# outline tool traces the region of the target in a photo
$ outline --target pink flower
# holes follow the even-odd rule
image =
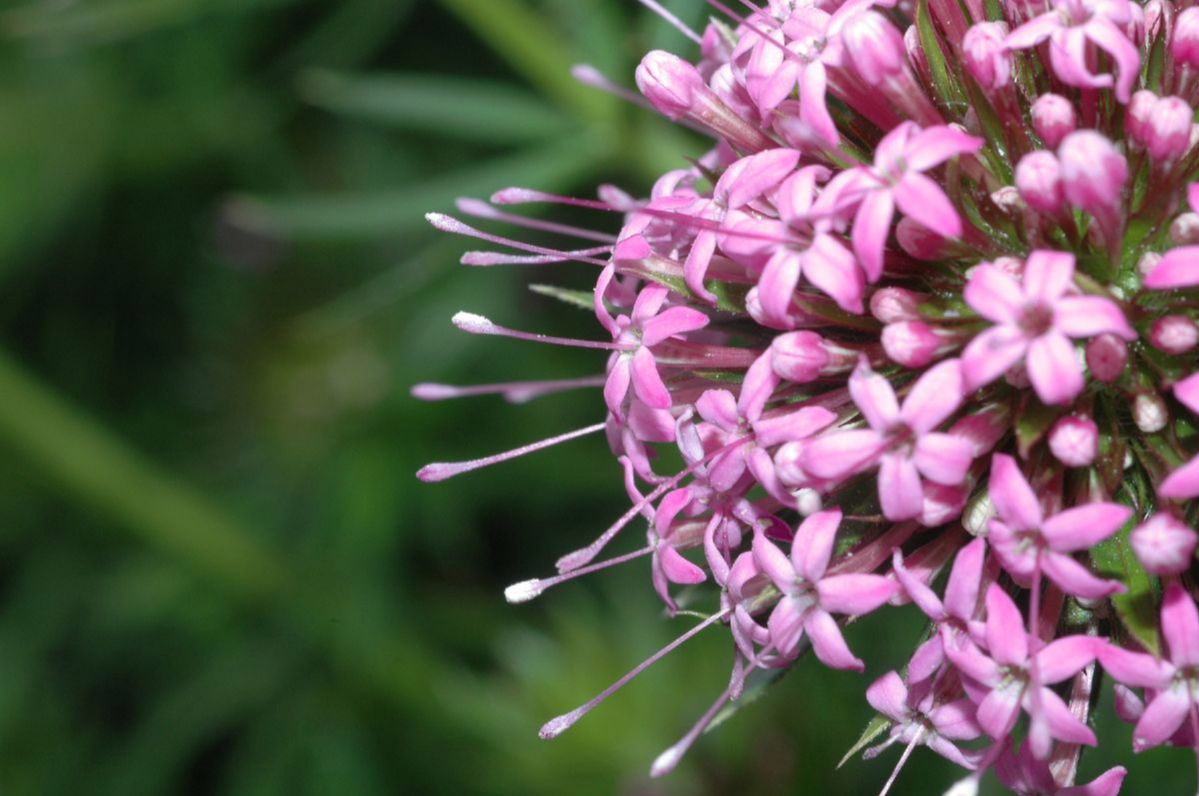
[[[959,670],[982,686],[984,696],[978,706],[977,722],[990,737],[1001,740],[1011,734],[1022,708],[1030,714],[1032,725],[1029,736],[1033,754],[1042,761],[1048,756],[1052,737],[1074,744],[1095,745],[1096,739],[1092,731],[1072,713],[1060,697],[1047,686],[1071,678],[1095,659],[1098,642],[1095,638],[1079,635],[1061,637],[1033,652],[1020,613],[1011,599],[998,585],[992,585],[986,593],[986,645],[989,655],[972,646],[947,646],[946,654]],[[1035,664],[1038,679],[1034,683],[1032,670]]]
[[[1199,496],[1199,455],[1169,474],[1158,488],[1158,493],[1161,497],[1177,500],[1187,500]],[[1174,387],[1174,392],[1179,401],[1194,413],[1199,414],[1199,372],[1177,383]]]
[[[1083,389],[1083,375],[1076,350],[1070,339],[1111,332],[1131,341],[1137,337],[1118,306],[1112,300],[1099,296],[1070,295],[1074,271],[1074,255],[1062,252],[1034,251],[1027,259],[1021,284],[989,263],[979,266],[966,286],[964,296],[971,308],[997,325],[976,337],[962,353],[962,369],[967,391],[972,391],[991,382],[1023,360],[1034,388],[1042,401],[1048,404],[1062,404],[1073,400]]]
[[[831,432],[812,441],[806,448],[803,459],[804,469],[820,478],[838,479],[879,464],[878,490],[884,516],[896,521],[920,516],[923,506],[924,480],[948,486],[960,484],[964,479],[973,457],[970,441],[934,430],[958,409],[962,394],[960,366],[956,360],[948,360],[927,371],[915,384],[901,406],[889,381],[874,373],[864,361],[849,379],[849,391],[868,425],[868,429]]]
[[[1177,732],[1193,710],[1199,709],[1199,694],[1193,686],[1194,671],[1199,665],[1199,613],[1192,598],[1178,583],[1171,583],[1166,590],[1161,609],[1161,630],[1165,640],[1166,654],[1162,659],[1109,644],[1102,646],[1098,652],[1101,665],[1114,679],[1128,686],[1152,689],[1156,694],[1148,703],[1134,730],[1133,747],[1138,751],[1162,744]]]
[[[1183,573],[1189,568],[1199,538],[1194,530],[1177,518],[1167,513],[1158,513],[1132,530],[1129,541],[1138,560],[1147,572],[1156,575],[1174,575]]]
[[[916,743],[927,746],[939,755],[965,768],[974,768],[979,756],[976,752],[961,750],[955,742],[972,741],[982,734],[975,717],[974,705],[964,697],[945,702],[937,700],[938,693],[926,684],[909,689],[897,672],[891,671],[876,680],[866,691],[866,697],[872,707],[893,722],[886,742],[867,751],[866,758],[875,757],[886,748],[897,743],[905,746]]]
[[[896,207],[903,212],[943,238],[958,238],[962,233],[961,220],[955,208],[940,186],[923,173],[963,154],[973,154],[981,148],[983,141],[949,126],[932,127],[923,130],[913,122],[906,122],[899,125],[884,137],[875,150],[873,168],[861,167],[838,175],[826,189],[827,203],[840,210],[853,206],[857,207],[852,236],[855,253],[869,280],[877,281],[882,274],[884,249]]]
[[[1139,74],[1141,61],[1138,49],[1129,39],[1123,30],[1134,20],[1129,0],[1053,0],[1053,9],[1021,25],[1007,37],[1007,47],[1017,50],[1032,48],[1050,39],[1050,62],[1058,78],[1068,85],[1084,88],[1101,88],[1113,86],[1111,75],[1096,75],[1091,72],[1088,63],[1088,45],[1093,45],[1109,55],[1115,64],[1119,78],[1115,85],[1115,97],[1124,104],[1129,101],[1132,88]]]
[[[794,655],[804,632],[808,634],[817,657],[828,667],[863,671],[865,665],[850,652],[832,613],[856,616],[870,613],[885,603],[898,588],[894,582],[882,576],[862,574],[827,575],[827,571],[841,517],[839,509],[816,513],[807,518],[796,530],[789,559],[761,532],[754,533],[753,548],[754,560],[783,595],[771,612],[767,625],[772,643],[785,656]]]
[[[1046,519],[1037,498],[1012,457],[997,453],[992,460],[989,494],[999,516],[989,523],[989,540],[1005,569],[1022,585],[1031,584],[1038,569],[1066,593],[1086,599],[1097,599],[1124,590],[1120,583],[1098,579],[1069,554],[1089,548],[1113,535],[1132,515],[1131,509],[1114,503],[1089,503],[1066,510]]]
[[[1001,782],[1019,796],[1117,796],[1127,773],[1126,769],[1119,766],[1109,769],[1090,783],[1079,786],[1061,786],[1054,778],[1049,766],[1044,760],[1039,760],[1032,754],[1030,745],[1026,743],[1017,754],[1013,754],[1013,748],[1010,740],[995,763],[995,772]]]
[[[1199,246],[1182,246],[1167,251],[1156,266],[1144,280],[1145,287],[1156,290],[1165,290],[1188,287],[1199,285]],[[1199,213],[1199,183],[1192,183],[1188,190],[1188,203],[1194,212]]]

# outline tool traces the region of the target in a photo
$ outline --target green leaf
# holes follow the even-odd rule
[[[1018,451],[1021,458],[1027,458],[1031,450],[1045,435],[1052,424],[1061,413],[1061,408],[1046,406],[1034,397],[1030,396],[1020,413],[1017,421],[1016,432]]]
[[[1157,602],[1154,582],[1141,566],[1130,547],[1129,535],[1136,522],[1135,515],[1118,533],[1091,549],[1091,560],[1101,575],[1120,581],[1128,588],[1125,593],[1112,596],[1111,602],[1122,624],[1146,649],[1155,654],[1161,651],[1157,626]]]
[[[425,226],[424,212],[450,209],[457,197],[487,195],[498,189],[514,185],[529,185],[548,190],[563,189],[592,172],[606,149],[583,137],[475,165],[416,184],[389,191],[280,197],[237,196],[225,206],[229,221],[244,229],[266,235],[292,240],[347,240],[400,235]]]
[[[428,75],[342,73],[325,70],[313,70],[303,75],[299,88],[307,101],[331,112],[401,128],[493,144],[518,143],[562,137],[569,129],[572,122],[536,96],[504,83]]]
[[[841,768],[848,761],[872,743],[890,726],[891,722],[886,716],[876,715],[868,724],[859,738],[838,763],[837,768]]]
[[[589,311],[594,311],[593,294],[585,291],[571,290],[553,285],[539,284],[529,284],[529,290],[537,294],[549,297],[570,305]]]
[[[930,74],[939,100],[942,106],[952,103],[962,103],[964,99],[958,86],[950,78],[949,69],[929,12],[928,0],[919,0],[916,11],[916,24],[921,46],[929,65]]]

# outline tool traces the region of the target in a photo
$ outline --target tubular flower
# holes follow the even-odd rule
[[[701,47],[695,60],[662,52],[649,53],[633,77],[651,108],[715,140],[711,150],[684,152],[641,200],[607,185],[591,200],[508,187],[486,202],[463,198],[461,213],[530,230],[527,239],[483,231],[442,213],[429,214],[434,227],[497,247],[463,256],[473,266],[564,264],[597,274],[591,297],[554,293],[595,311],[596,334],[579,340],[505,327],[468,311],[453,318],[463,332],[571,347],[594,360],[588,377],[474,386],[418,385],[413,394],[426,400],[495,393],[515,402],[567,390],[591,389],[597,423],[482,459],[426,465],[419,477],[436,481],[594,434],[606,434],[616,489],[622,477],[631,505],[589,544],[559,558],[556,572],[508,588],[512,603],[616,565],[644,566],[670,617],[705,616],[589,702],[547,722],[541,736],[556,737],[645,669],[699,633],[725,628],[734,658],[731,676],[693,727],[653,762],[652,774],[664,775],[764,670],[790,667],[809,652],[824,666],[872,674],[865,700],[882,715],[890,734],[866,754],[904,747],[887,789],[922,745],[967,771],[951,792],[970,793],[988,770],[1019,794],[1117,794],[1126,769],[1115,767],[1087,785],[1076,782],[1082,747],[1102,743],[1090,725],[1100,683],[1113,681],[1119,715],[1137,722],[1136,748],[1168,743],[1199,749],[1199,616],[1195,604],[1199,455],[1199,157],[1190,112],[1199,102],[1199,9],[1124,0],[1028,2],[841,0],[710,3],[723,17],[688,37]],[[921,612],[929,625],[908,650],[873,661],[848,621],[889,608]],[[597,215],[596,229],[529,219],[496,206],[560,204]],[[629,543],[628,526],[645,523],[645,544]],[[616,85],[579,69],[592,86]]]

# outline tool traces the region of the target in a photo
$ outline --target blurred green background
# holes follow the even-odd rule
[[[664,621],[643,563],[562,588],[530,606],[507,606],[503,586],[551,570],[557,555],[589,540],[626,506],[618,469],[599,437],[440,485],[419,485],[412,473],[430,460],[469,458],[600,420],[599,395],[580,392],[513,407],[496,398],[428,405],[409,398],[411,384],[584,376],[602,369],[602,356],[464,336],[447,322],[461,308],[519,327],[594,336],[592,318],[526,290],[531,280],[587,288],[595,274],[586,268],[468,270],[455,262],[467,244],[433,234],[421,214],[513,184],[587,194],[607,180],[644,193],[656,174],[702,152],[701,142],[570,80],[569,65],[587,61],[627,85],[639,54],[654,46],[690,53],[686,40],[627,0],[67,0],[18,1],[0,11],[0,605],[0,794],[556,794],[755,793],[860,794],[876,792],[897,756],[833,768],[869,718],[864,677],[822,671],[809,660],[703,740],[671,779],[651,783],[647,765],[689,726],[727,682],[731,645],[720,630],[693,641],[552,744],[536,739],[541,722],[582,702],[691,623]],[[850,637],[877,674],[902,663],[920,627],[910,614],[876,616]],[[1146,754],[1125,792],[1186,792],[1192,777],[1183,752]],[[954,772],[919,754],[895,792],[940,793]],[[1114,726],[1105,735],[1112,754],[1127,758],[1128,729]],[[668,4],[698,24],[705,15],[699,0]]]

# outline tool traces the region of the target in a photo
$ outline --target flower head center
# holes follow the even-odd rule
[[[1055,317],[1054,309],[1047,303],[1038,301],[1031,303],[1024,308],[1019,321],[1019,326],[1028,338],[1038,337],[1048,332],[1053,328]]]

